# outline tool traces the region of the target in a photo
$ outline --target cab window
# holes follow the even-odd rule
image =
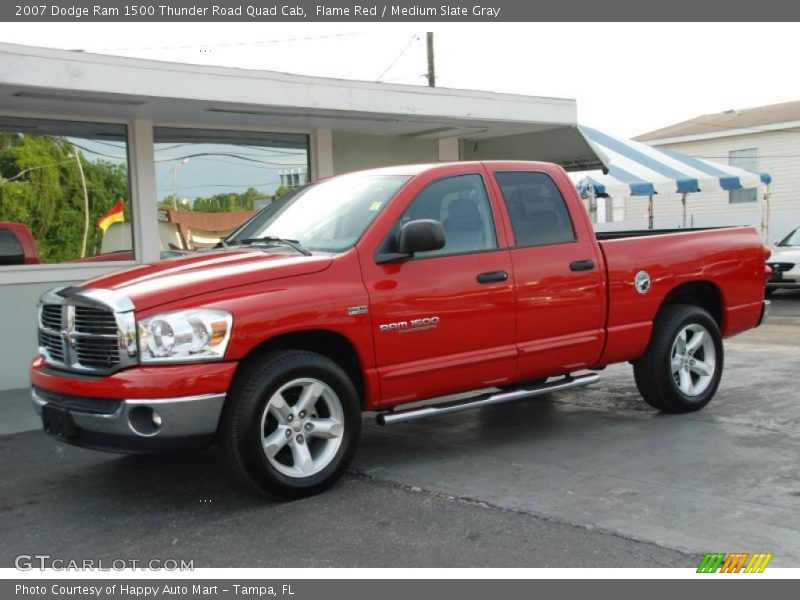
[[[7,229],[0,229],[0,265],[17,265],[26,263],[23,249],[14,232]]]
[[[572,221],[563,196],[553,180],[546,173],[536,172],[497,172],[494,176],[501,189],[511,222],[517,247],[524,247],[575,242],[576,238]]]
[[[466,174],[441,179],[425,187],[412,202],[392,231],[395,240],[402,225],[410,221],[420,219],[433,219],[441,222],[445,233],[445,245],[442,249],[430,252],[418,253],[416,257],[440,256],[490,250],[498,247],[491,207],[482,177],[477,174]]]

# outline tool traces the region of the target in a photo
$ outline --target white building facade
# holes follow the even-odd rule
[[[36,351],[36,306],[39,296],[50,288],[72,284],[124,267],[159,260],[167,249],[159,235],[159,217],[166,209],[183,210],[212,207],[229,212],[262,206],[290,172],[292,186],[302,181],[358,169],[395,164],[462,160],[521,159],[557,162],[571,169],[599,168],[602,162],[577,128],[575,100],[317,78],[280,73],[181,64],[0,44],[0,221],[25,224],[38,242],[39,264],[14,263],[7,255],[0,263],[0,390],[27,387],[27,364]],[[105,234],[116,229],[126,232],[112,254],[102,248]],[[124,224],[100,225],[104,218],[118,219],[124,206]],[[70,250],[59,241],[69,239]]]
[[[768,234],[769,242],[780,239],[800,225],[800,101],[704,116],[639,136],[635,139],[663,149],[678,151],[696,157],[770,174]],[[761,230],[765,219],[764,187],[757,189],[728,192],[704,192],[687,195],[687,226],[753,225]],[[673,228],[680,227],[682,222],[681,195],[675,194],[670,196],[657,196],[654,200],[654,227]],[[614,201],[618,220],[624,213],[624,228],[645,227],[647,220],[647,198],[628,198],[625,203]]]

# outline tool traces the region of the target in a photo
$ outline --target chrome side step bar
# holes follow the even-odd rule
[[[595,383],[599,380],[599,376],[596,372],[583,375],[566,377],[536,386],[505,392],[482,394],[474,397],[436,404],[378,414],[376,420],[378,424],[384,426],[404,422],[408,422],[434,416],[463,411],[469,409],[504,403],[570,389],[587,386]]]

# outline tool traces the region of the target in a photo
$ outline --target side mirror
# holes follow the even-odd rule
[[[398,239],[398,253],[404,255],[414,255],[415,253],[439,250],[445,246],[445,236],[443,227],[440,221],[429,219],[420,219],[411,221],[402,226]]]

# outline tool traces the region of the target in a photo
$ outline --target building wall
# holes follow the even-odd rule
[[[661,147],[718,162],[728,164],[730,151],[757,147],[759,159],[759,170],[769,173],[773,179],[770,189],[769,242],[779,239],[800,225],[800,130],[780,130],[771,132],[755,132],[745,135],[660,145]],[[760,229],[764,207],[763,194],[764,189],[760,188],[758,201],[754,203],[730,203],[728,192],[712,192],[687,195],[687,225],[700,227],[705,226],[750,224]],[[680,227],[682,220],[681,195],[676,194],[669,196],[655,196],[654,201],[655,227]],[[647,227],[647,198],[629,198],[625,205],[625,228]]]
[[[332,132],[332,148],[334,173],[339,173],[368,168],[402,164],[436,162],[439,158],[439,141],[399,136],[378,136],[339,132]]]
[[[37,320],[36,308],[39,297],[49,289],[66,285],[71,282],[59,282],[0,285],[0,339],[2,343],[0,350],[0,390],[27,387],[28,383],[27,365],[36,353],[38,348],[36,324]]]
[[[0,390],[27,387],[28,383],[27,364],[37,351],[36,326],[36,307],[38,299],[46,290],[79,282],[117,268],[113,265],[82,267],[64,265],[38,266],[30,268],[17,267],[5,268],[0,273],[0,340],[4,341],[0,351]],[[438,140],[423,140],[406,137],[387,137],[333,132],[329,138],[326,131],[324,136],[312,136],[312,169],[318,171],[332,161],[334,173],[357,169],[397,164],[438,161],[440,149]],[[139,139],[131,136],[132,153],[140,159],[131,161],[130,170],[136,210],[136,247],[148,249],[153,256],[139,257],[145,260],[158,260],[158,227],[165,225],[157,222],[154,195],[152,134]],[[149,130],[151,125],[148,121],[140,129]],[[330,173],[319,172],[320,177]],[[152,198],[148,203],[143,198]],[[139,124],[134,123],[131,130]]]

